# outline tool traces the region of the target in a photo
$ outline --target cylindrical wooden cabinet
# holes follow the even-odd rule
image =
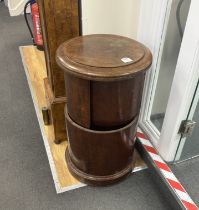
[[[66,152],[66,159],[68,167],[72,174],[80,180],[89,184],[100,185],[110,184],[119,180],[129,173],[130,173],[133,167],[133,159],[134,141],[141,101],[146,69],[150,67],[152,60],[152,56],[149,50],[142,44],[131,39],[114,35],[89,35],[75,38],[64,43],[58,48],[56,57],[58,65],[64,70],[65,76],[65,83],[67,100],[67,104],[65,110],[65,114],[69,145]]]

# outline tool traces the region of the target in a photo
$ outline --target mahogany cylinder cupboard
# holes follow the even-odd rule
[[[150,67],[152,60],[152,56],[148,48],[136,41],[128,38],[115,35],[99,35],[89,35],[74,38],[60,45],[57,51],[56,58],[58,64],[64,72],[67,101],[65,109],[65,115],[67,132],[69,143],[66,153],[66,159],[69,169],[74,176],[83,182],[95,185],[106,185],[117,181],[121,179],[131,172],[134,166],[133,156],[135,135],[140,108],[144,81],[146,70]]]

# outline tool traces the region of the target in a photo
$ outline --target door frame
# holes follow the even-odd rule
[[[187,117],[187,120],[192,120],[194,116],[196,108],[199,102],[199,79],[198,77],[198,82],[196,86],[197,86],[194,92],[194,95],[191,103],[191,107],[189,109]],[[181,155],[186,141],[188,139],[184,137],[185,138],[181,138],[180,141],[176,154],[175,159],[175,161],[180,162],[186,161],[184,160],[180,160]],[[187,159],[193,159],[191,158],[198,157],[199,155],[199,154],[194,156],[193,156]]]
[[[137,39],[148,47],[151,51],[153,55],[153,62],[151,67],[149,71],[147,72],[145,82],[143,93],[141,110],[140,112],[139,125],[145,132],[149,137],[156,148],[158,149],[157,145],[160,135],[160,133],[151,121],[150,118],[150,111],[152,108],[151,104],[151,100],[154,96],[158,77],[159,72],[159,68],[161,59],[160,60],[163,50],[164,42],[171,8],[172,0],[149,0],[151,1],[146,0],[142,0],[140,8],[140,15],[138,33]]]
[[[161,133],[157,132],[157,130],[150,120],[149,116],[150,110],[150,103],[151,99],[154,95],[159,70],[158,67],[160,60],[169,16],[171,8],[172,0],[165,0],[161,1],[157,0],[150,1],[142,0],[141,6],[140,25],[138,36],[138,40],[147,45],[151,50],[154,57],[153,64],[150,71],[147,75],[143,95],[143,102],[142,104],[139,125],[146,133],[165,161],[173,161],[175,157],[177,149],[179,145],[181,136],[178,132],[182,120],[186,119],[190,107],[194,92],[199,76],[199,29],[197,19],[199,16],[198,10],[199,6],[199,0],[192,0],[191,3],[185,29],[177,64],[166,111]]]
[[[175,73],[172,86],[164,120],[162,130],[160,137],[160,140],[158,144],[158,149],[161,154],[165,160],[169,161],[173,161],[175,157],[180,141],[181,136],[178,132],[182,121],[186,119],[188,114],[197,84],[199,76],[199,29],[197,19],[198,21],[199,15],[198,11],[199,5],[199,0],[192,0],[191,2],[189,11],[182,42]]]

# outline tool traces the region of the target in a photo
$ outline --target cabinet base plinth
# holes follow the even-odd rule
[[[68,165],[68,168],[72,175],[80,181],[89,185],[98,186],[104,186],[113,184],[122,180],[128,176],[132,171],[134,167],[135,163],[135,161],[127,166],[126,168],[119,172],[112,175],[104,176],[97,176],[85,173],[80,170],[72,163],[69,153],[68,148],[67,148],[65,153],[67,165]]]

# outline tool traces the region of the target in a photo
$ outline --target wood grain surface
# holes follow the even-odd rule
[[[94,34],[92,35],[80,36],[67,41],[60,45],[57,51],[56,58],[57,62],[65,74],[66,93],[67,101],[65,110],[66,122],[69,143],[66,155],[67,164],[71,173],[81,181],[88,184],[95,185],[107,185],[120,180],[132,171],[134,167],[133,160],[134,145],[142,96],[145,74],[152,62],[152,55],[149,49],[142,44],[132,39],[116,35],[106,34]]]
[[[52,90],[55,97],[61,97],[65,95],[64,82],[64,77],[63,73],[60,69],[55,60],[55,54],[58,47],[61,43],[74,37],[79,36],[79,9],[78,0],[37,0],[39,7],[41,21],[41,25],[44,42],[45,55],[49,82]]]
[[[44,53],[40,51],[38,51],[35,47],[31,46],[33,47],[23,47],[23,54],[27,68],[29,76],[32,85],[36,100],[39,110],[41,110],[43,106],[47,106],[45,96],[44,82],[44,78],[46,78],[46,71]],[[67,165],[65,159],[65,151],[67,146],[67,142],[65,141],[58,145],[54,144],[54,132],[53,127],[52,125],[48,126],[44,125],[45,129],[45,133],[50,147],[54,162],[61,187],[65,187],[77,184],[79,183],[70,173],[67,168]],[[42,118],[42,113],[40,113],[41,115],[41,120]]]
[[[134,40],[129,38],[116,35],[102,34],[96,34],[90,35],[76,37],[72,39],[61,44],[57,50],[56,55],[56,59],[59,66],[66,72],[85,79],[99,81],[113,81],[132,78],[131,77],[136,77],[136,73],[144,72],[148,70],[152,62],[152,55],[149,49],[142,44]]]
[[[33,98],[40,111],[40,116],[39,120],[43,119],[42,118],[41,108],[44,106],[47,106],[45,98],[44,81],[43,81],[45,77],[46,79],[47,74],[46,73],[45,60],[44,53],[40,51],[39,51],[33,46],[27,46],[23,47],[22,48],[22,55],[25,63],[28,76],[29,81],[31,84],[30,88],[32,88],[33,96]],[[45,129],[45,134],[48,140],[48,142],[55,166],[58,179],[61,188],[72,187],[81,183],[75,179],[71,174],[68,169],[67,166],[65,159],[65,151],[67,147],[67,141],[62,142],[61,144],[57,145],[53,143],[54,138],[54,134],[53,127],[51,126],[44,126],[44,123],[43,125]],[[135,154],[135,158],[136,162],[135,169],[136,170],[140,167],[145,167],[145,164],[136,151]]]

